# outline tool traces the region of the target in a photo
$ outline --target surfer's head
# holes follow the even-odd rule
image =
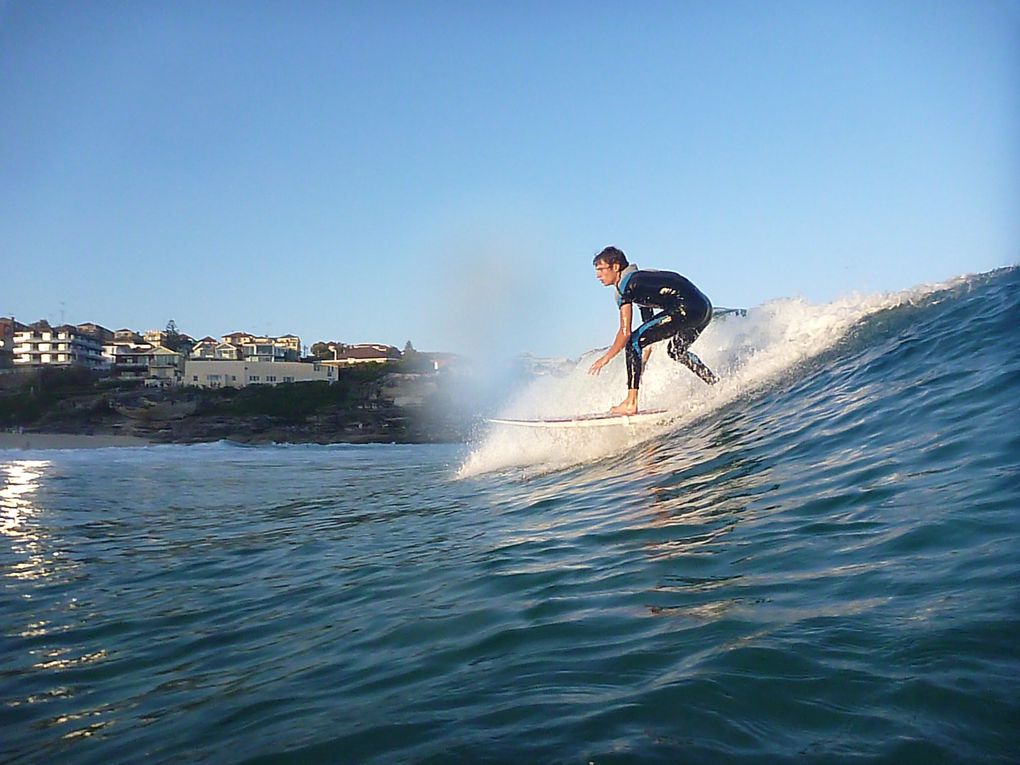
[[[596,276],[602,284],[607,286],[615,284],[619,279],[620,274],[629,264],[625,255],[620,249],[611,246],[605,248],[594,257],[593,262],[596,272]]]

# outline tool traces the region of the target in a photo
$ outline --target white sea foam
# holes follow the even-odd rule
[[[744,317],[730,316],[713,321],[692,348],[722,379],[711,388],[667,356],[664,344],[655,345],[642,379],[641,408],[664,408],[676,414],[667,424],[555,430],[493,425],[487,430],[457,473],[460,478],[511,468],[544,472],[602,458],[684,425],[771,381],[796,365],[833,347],[859,320],[875,312],[914,301],[959,282],[955,280],[939,285],[925,285],[901,292],[872,295],[853,295],[819,306],[798,298],[778,299],[750,309]],[[498,416],[512,418],[540,418],[605,411],[624,397],[626,390],[625,361],[622,352],[596,377],[586,372],[598,353],[586,353],[567,376],[538,378],[509,403]]]

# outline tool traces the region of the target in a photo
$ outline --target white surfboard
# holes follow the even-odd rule
[[[668,421],[672,415],[666,409],[642,410],[634,415],[619,415],[606,413],[588,414],[557,418],[530,419],[490,418],[488,422],[500,425],[537,428],[574,428],[656,424]]]

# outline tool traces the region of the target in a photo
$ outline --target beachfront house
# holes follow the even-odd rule
[[[185,355],[161,345],[152,345],[148,343],[114,343],[104,346],[104,355],[112,377],[119,380],[142,382],[147,387],[165,388],[179,385],[183,383]]]
[[[256,336],[245,332],[235,332],[223,336],[220,338],[222,342],[230,344],[236,347],[240,348],[244,345],[255,341]]]
[[[180,386],[183,382],[186,357],[181,353],[172,350],[163,346],[156,346],[151,351],[149,358],[145,383],[146,387],[159,388],[166,388]]]
[[[390,363],[401,359],[401,353],[397,348],[388,345],[375,343],[366,343],[353,345],[329,344],[328,348],[333,354],[333,359],[325,360],[321,363],[336,367],[345,367],[368,363]]]
[[[141,344],[143,340],[142,336],[137,332],[131,329],[123,328],[113,332],[113,343],[129,343]]]
[[[153,346],[147,343],[121,342],[114,342],[104,346],[104,359],[112,377],[121,380],[144,380],[148,375],[149,356]]]
[[[260,339],[254,342],[244,344],[241,349],[243,360],[251,362],[271,362],[298,361],[300,355],[290,348],[279,345],[270,339]]]
[[[221,337],[222,343],[230,345],[237,349],[236,358],[251,362],[266,362],[299,361],[301,353],[301,342],[299,337],[294,335],[285,335],[281,337],[257,336],[250,333],[240,332],[235,332]]]
[[[295,358],[300,358],[302,349],[300,337],[298,336],[288,334],[273,339],[275,344],[288,350],[293,352]]]
[[[191,351],[190,357],[194,359],[234,361],[241,358],[241,352],[239,348],[227,342],[218,341],[210,337],[206,337],[197,342]]]
[[[115,338],[115,333],[102,326],[91,321],[86,323],[78,324],[76,328],[80,332],[94,337],[102,343],[106,343],[111,341]]]

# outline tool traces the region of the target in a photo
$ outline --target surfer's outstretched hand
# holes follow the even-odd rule
[[[608,357],[602,356],[593,363],[589,369],[589,374],[595,375],[599,374],[602,369],[609,361]]]

